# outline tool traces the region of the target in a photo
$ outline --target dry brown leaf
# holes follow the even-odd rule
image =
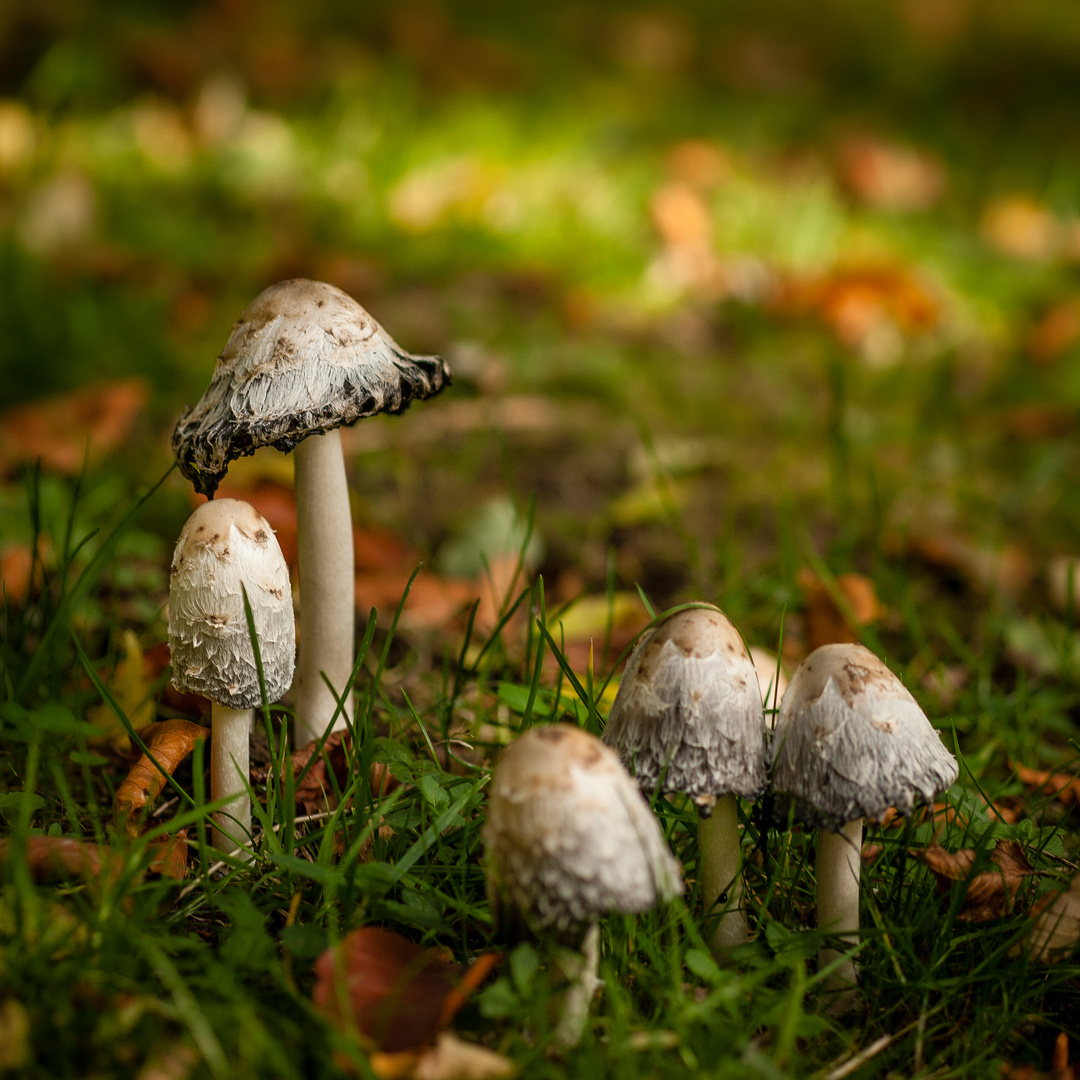
[[[504,1080],[514,1075],[516,1068],[508,1058],[483,1046],[463,1041],[451,1032],[443,1032],[438,1036],[435,1046],[423,1052],[377,1053],[371,1055],[369,1063],[380,1080]]]
[[[1030,585],[1034,574],[1034,567],[1026,551],[1017,544],[1006,544],[999,548],[985,546],[960,533],[943,530],[934,533],[911,531],[902,543],[893,538],[887,545],[894,552],[906,551],[941,569],[957,574],[972,587],[982,592],[998,592],[1014,598]]]
[[[185,1041],[179,1039],[171,1042],[153,1052],[145,1061],[136,1076],[136,1080],[186,1080],[199,1062],[200,1058],[195,1048]]]
[[[946,184],[946,172],[941,162],[930,153],[870,136],[854,136],[845,141],[840,150],[840,168],[844,183],[861,202],[880,209],[903,211],[922,210],[934,205],[943,195]]]
[[[1025,940],[1033,963],[1048,963],[1062,958],[1075,949],[1080,940],[1080,876],[1075,876],[1065,890],[1052,892],[1041,898],[1032,908],[1034,923]]]
[[[414,579],[402,613],[401,624],[404,628],[421,629],[439,629],[447,626],[470,604],[481,596],[481,585],[466,580],[443,578],[422,568]],[[366,614],[373,606],[387,619],[391,618],[399,604],[412,572],[412,566],[401,566],[374,572],[363,572],[356,575],[355,590],[357,609]]]
[[[1059,226],[1053,214],[1045,207],[1028,197],[1019,194],[993,199],[985,208],[981,224],[981,233],[986,244],[1000,253],[1021,259],[1043,260],[1052,256],[1058,240]]]
[[[114,876],[121,869],[122,861],[116,853],[106,846],[67,837],[57,837],[33,835],[26,839],[26,861],[31,875],[37,883],[48,883],[80,877],[88,881],[100,880],[104,871]],[[0,838],[0,861],[6,858],[10,850],[10,841]]]
[[[145,753],[141,756],[117,790],[114,802],[114,818],[118,824],[123,824],[131,835],[138,834],[133,820],[161,791],[166,781],[165,773],[171,775],[199,740],[206,738],[210,732],[207,728],[184,720],[177,719],[160,722],[149,726],[142,733],[143,742],[161,767],[154,764]]]
[[[1013,438],[1024,441],[1033,441],[1067,434],[1075,428],[1077,420],[1076,409],[1067,405],[1052,403],[1028,403],[1007,408],[1001,415],[1000,425]]]
[[[330,1021],[347,1030],[353,1027],[376,1048],[388,1053],[417,1049],[430,1041],[439,1030],[448,1025],[469,994],[483,981],[501,957],[496,954],[484,954],[467,970],[448,959],[446,951],[438,948],[425,949],[387,930],[375,927],[366,927],[349,933],[338,947],[325,951],[315,964],[317,980],[312,995],[313,1003]]]
[[[68,394],[12,407],[0,415],[0,473],[8,473],[19,465],[32,463],[40,458],[45,468],[66,474],[74,474],[80,470],[88,451],[92,461],[115,448],[125,439],[148,397],[148,386],[140,379],[128,379],[78,390]]]
[[[1049,365],[1059,359],[1063,353],[1080,340],[1080,301],[1072,298],[1060,302],[1051,307],[1029,330],[1026,339],[1027,352],[1032,361],[1041,365]]]
[[[708,189],[716,186],[730,176],[731,164],[725,151],[716,143],[706,139],[689,139],[676,144],[667,152],[666,163],[669,171],[675,179],[699,188]]]
[[[6,597],[7,602],[16,607],[22,605],[31,592],[31,578],[34,563],[32,547],[28,544],[17,544],[4,547],[0,552],[0,604]]]
[[[945,895],[953,882],[966,882],[965,897],[957,915],[958,919],[973,922],[983,922],[998,918],[1010,911],[1017,891],[1024,877],[1035,873],[1017,841],[998,841],[990,859],[996,868],[971,876],[971,871],[976,861],[976,852],[972,849],[963,849],[954,853],[947,852],[937,844],[932,844],[921,853],[922,859],[937,881],[938,895]]]
[[[186,874],[188,853],[186,829],[181,829],[172,837],[167,836],[150,844],[151,857],[148,868],[151,872],[176,880],[182,880]]]
[[[853,643],[858,641],[857,627],[875,622],[883,613],[872,580],[854,572],[838,575],[835,580],[836,585],[846,602],[850,612],[843,612],[822,580],[810,568],[804,568],[797,574],[797,582],[802,590],[807,610],[807,630],[810,651],[824,644],[837,643]]]
[[[1015,762],[1009,762],[1010,766],[1016,773],[1021,782],[1031,789],[1045,795],[1056,798],[1065,806],[1080,805],[1080,777],[1073,775],[1051,771],[1035,770]]]

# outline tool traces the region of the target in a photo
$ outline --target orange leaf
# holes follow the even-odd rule
[[[840,149],[841,172],[845,184],[860,201],[877,208],[902,211],[925,209],[938,201],[946,188],[946,173],[940,161],[928,153],[870,136],[857,136],[848,139]]]
[[[174,837],[167,837],[149,844],[152,852],[149,867],[151,871],[165,877],[181,880],[185,877],[188,853],[186,840],[187,836],[186,830],[182,829]]]
[[[1055,304],[1032,326],[1027,335],[1026,344],[1028,354],[1035,363],[1042,365],[1050,365],[1080,339],[1080,303],[1075,299],[1069,299]]]
[[[1034,572],[1030,557],[1022,548],[1014,544],[1006,544],[999,548],[980,545],[966,535],[944,530],[936,533],[912,531],[902,543],[894,539],[887,545],[896,553],[908,552],[943,570],[955,573],[975,589],[985,592],[999,592],[1013,598],[1030,584]]]
[[[1021,782],[1030,788],[1048,796],[1055,797],[1065,806],[1076,804],[1080,806],[1080,777],[1058,772],[1035,770],[1018,763],[1010,762],[1010,766],[1016,773]]]
[[[954,853],[947,852],[937,844],[930,845],[920,856],[937,881],[939,895],[946,893],[953,882],[966,882],[965,897],[956,917],[964,921],[981,922],[999,918],[1011,909],[1017,890],[1024,877],[1035,873],[1017,841],[998,841],[990,859],[995,868],[972,876],[971,872],[975,863],[976,853],[973,849],[963,849]]]
[[[8,472],[22,464],[32,463],[40,458],[46,468],[65,474],[77,473],[81,469],[88,447],[92,458],[100,456],[118,446],[126,437],[136,417],[146,402],[149,390],[141,379],[127,379],[78,390],[69,394],[12,407],[0,415],[0,472]]]
[[[428,1043],[452,1018],[466,998],[497,962],[498,957],[485,953],[469,971],[447,959],[446,951],[438,948],[425,949],[383,928],[367,927],[349,933],[338,947],[324,952],[314,965],[317,979],[312,996],[314,1004],[330,1021],[346,1029],[353,1026],[380,1051],[391,1053],[415,1049]],[[344,1001],[338,991],[344,990]]]
[[[857,627],[876,621],[884,613],[871,580],[859,574],[849,573],[837,576],[836,585],[851,612],[843,612],[824,583],[813,571],[805,567],[797,574],[797,582],[802,590],[807,608],[807,625],[810,650],[829,643],[852,643],[858,641]],[[849,621],[849,614],[854,622]]]
[[[37,883],[46,883],[65,880],[74,877],[81,877],[88,881],[100,879],[104,869],[113,874],[120,870],[121,861],[109,847],[67,837],[33,836],[26,837],[26,861],[31,874]],[[0,838],[0,860],[6,858],[10,849],[10,841]]]
[[[131,834],[135,831],[130,821],[161,792],[167,778],[192,750],[196,742],[207,737],[209,729],[185,720],[176,719],[149,725],[142,733],[143,742],[159,764],[160,768],[145,754],[140,757],[118,789],[114,801],[114,817],[118,824],[123,823]]]

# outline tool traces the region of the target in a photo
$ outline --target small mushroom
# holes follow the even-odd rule
[[[597,983],[599,918],[608,912],[639,913],[681,893],[681,868],[667,848],[658,821],[614,753],[589,733],[568,724],[531,727],[503,753],[494,775],[483,839],[486,849],[488,892],[496,922],[518,932],[525,930],[582,953],[560,963],[571,981],[555,1036],[557,1043],[570,1047],[580,1040]]]
[[[859,887],[863,818],[880,819],[891,806],[909,814],[918,800],[929,803],[958,778],[957,764],[911,694],[878,657],[859,644],[828,644],[813,651],[797,669],[784,696],[774,734],[771,787],[777,798],[777,812],[785,822],[792,807],[795,818],[817,828],[817,926],[854,943],[859,926]],[[855,965],[849,959],[839,966],[832,980],[833,989],[851,987],[856,981]],[[821,950],[821,963],[830,963],[842,954],[834,950]]]
[[[268,700],[277,701],[291,686],[295,655],[295,630],[288,569],[272,528],[253,506],[240,500],[223,499],[201,504],[188,519],[177,542],[171,568],[168,629],[173,683],[179,690],[197,693],[211,699],[211,799],[234,796],[227,809],[214,814],[213,845],[227,851],[244,844],[250,831],[250,807],[246,785],[249,772],[249,733],[254,707],[261,702],[261,691],[243,600],[245,589],[254,619]]]
[[[628,663],[602,737],[614,749],[645,791],[681,792],[691,797],[699,812],[700,876],[705,913],[722,912],[712,935],[712,948],[721,953],[747,940],[747,925],[741,902],[741,850],[736,795],[755,800],[765,789],[767,778],[766,730],[758,676],[737,629],[718,609],[701,605],[666,616],[644,637]]]
[[[268,444],[295,456],[300,587],[300,657],[296,691],[297,744],[302,746],[321,736],[331,725],[338,703],[319,673],[341,694],[351,674],[354,657],[355,606],[352,525],[339,427],[378,413],[401,413],[413,399],[431,397],[450,383],[450,372],[441,357],[413,356],[405,352],[354,299],[332,285],[296,278],[268,287],[246,307],[218,359],[211,384],[201,400],[178,421],[171,443],[180,468],[200,492],[212,496],[232,460]],[[332,727],[345,728],[351,711],[347,702]]]

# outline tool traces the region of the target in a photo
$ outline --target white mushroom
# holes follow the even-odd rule
[[[227,851],[246,843],[250,828],[250,808],[246,785],[249,772],[249,731],[254,707],[262,701],[255,658],[242,598],[246,589],[254,621],[268,699],[277,701],[291,686],[295,655],[295,631],[288,569],[271,527],[251,504],[230,498],[204,503],[188,518],[177,543],[170,572],[169,636],[174,686],[209,698],[212,703],[211,760],[211,798],[233,797],[225,810],[214,814],[213,846]]]
[[[300,658],[296,691],[297,744],[302,746],[321,736],[330,726],[338,704],[319,673],[323,672],[340,695],[352,672],[354,653],[354,580],[352,526],[339,427],[378,413],[399,413],[415,398],[428,398],[450,383],[450,373],[443,359],[406,354],[356,301],[330,284],[295,278],[265,289],[243,312],[218,360],[211,384],[199,403],[179,420],[171,442],[181,470],[200,491],[211,496],[233,460],[267,444],[295,455],[300,587]],[[334,730],[345,727],[352,712],[348,702],[333,724]]]
[[[565,724],[532,727],[504,751],[494,775],[483,839],[486,850],[488,891],[496,921],[514,930],[547,936],[583,954],[560,962],[571,982],[555,1037],[562,1046],[573,1046],[580,1040],[597,980],[599,918],[608,912],[639,913],[681,893],[681,867],[668,850],[656,818],[613,752],[584,730]]]
[[[859,926],[859,887],[863,818],[880,819],[891,806],[909,814],[918,800],[929,803],[958,778],[957,764],[911,694],[881,660],[859,644],[832,644],[819,647],[798,667],[785,694],[773,738],[772,789],[777,798],[777,812],[785,821],[792,805],[796,819],[817,827],[817,926],[854,944]],[[835,989],[855,984],[855,965],[849,960],[840,965],[832,981]],[[830,963],[842,954],[822,949],[821,963]]]
[[[644,637],[628,663],[603,735],[604,742],[613,747],[645,791],[681,792],[691,797],[699,810],[700,879],[706,915],[719,915],[711,939],[713,949],[722,953],[747,940],[747,924],[742,904],[742,873],[736,795],[755,800],[763,791],[767,780],[766,731],[758,677],[738,631],[718,609],[703,606],[674,613],[661,621]]]

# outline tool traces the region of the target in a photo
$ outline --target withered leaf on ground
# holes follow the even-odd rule
[[[375,1052],[369,1059],[370,1067],[381,1080],[505,1080],[513,1075],[516,1070],[512,1062],[504,1056],[483,1046],[461,1040],[451,1032],[443,1032],[438,1037],[434,1046],[422,1052],[408,1051],[393,1053]]]
[[[315,964],[316,982],[312,996],[315,1006],[335,1024],[348,1030],[353,1027],[377,1049],[390,1053],[416,1049],[428,1043],[442,1029],[449,1024],[470,993],[484,980],[500,958],[497,954],[484,954],[468,969],[449,960],[444,949],[423,948],[389,931],[378,927],[366,927],[349,933],[338,947],[325,951]]]
[[[839,643],[853,643],[858,641],[857,627],[875,622],[883,613],[872,581],[856,572],[837,575],[835,583],[847,606],[847,611],[842,610],[827,585],[810,568],[804,568],[797,574],[797,582],[803,592],[807,613],[808,646],[811,651],[824,644]]]
[[[1023,878],[1035,872],[1017,841],[997,841],[990,859],[995,868],[971,876],[977,853],[974,849],[965,849],[952,853],[933,843],[921,853],[922,859],[937,881],[938,895],[945,895],[953,882],[966,882],[966,892],[956,918],[966,921],[983,922],[1002,917],[1010,911]]]
[[[1010,762],[1010,766],[1025,785],[1032,790],[1051,797],[1055,797],[1065,806],[1080,805],[1080,777],[1065,773],[1032,769],[1015,762]]]
[[[1026,939],[1026,944],[1033,962],[1042,963],[1052,962],[1068,955],[1080,942],[1080,875],[1074,877],[1065,890],[1052,892],[1041,898],[1032,908],[1034,923]]]
[[[26,861],[32,878],[40,884],[50,883],[80,877],[88,881],[99,880],[104,872],[114,874],[119,871],[122,861],[115,852],[106,846],[69,837],[57,837],[33,835],[26,839]],[[11,851],[11,842],[6,839],[0,839],[0,861],[6,859]]]
[[[206,727],[177,719],[160,722],[145,728],[142,734],[143,741],[156,760],[157,765],[145,754],[140,757],[118,789],[114,801],[114,818],[118,824],[123,824],[131,835],[138,833],[133,820],[161,791],[166,781],[166,774],[171,775],[199,740],[206,738],[210,731]]]

